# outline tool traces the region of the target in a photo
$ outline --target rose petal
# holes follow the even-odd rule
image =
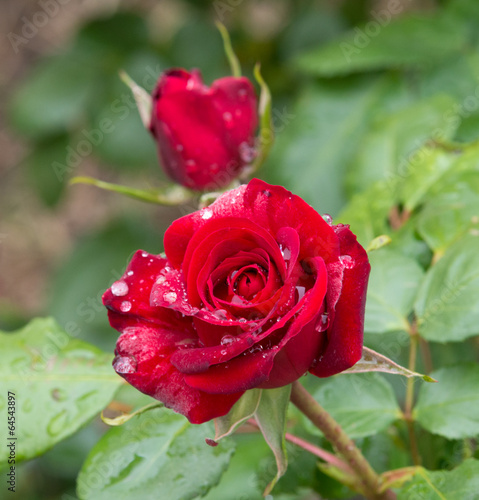
[[[335,308],[335,315],[334,320],[327,331],[328,343],[322,355],[315,366],[309,371],[319,377],[327,377],[340,372],[352,366],[360,359],[362,350],[364,314],[367,286],[370,268],[366,251],[362,247],[356,240],[356,236],[350,231],[348,225],[338,225],[333,228],[339,238],[342,254],[349,257],[345,262],[342,289],[341,294]]]
[[[170,362],[171,354],[177,349],[176,342],[183,337],[183,333],[168,329],[153,327],[141,323],[136,326],[128,327],[118,339],[116,351],[117,356],[114,361],[114,366],[122,377],[140,391],[161,401],[168,407],[184,415],[193,423],[199,424],[226,414],[241,396],[243,392],[216,394],[208,394],[198,390],[186,383],[183,374],[177,371]]]

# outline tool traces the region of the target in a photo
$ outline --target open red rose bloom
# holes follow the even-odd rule
[[[133,257],[123,277],[104,294],[103,301],[108,310],[111,325],[123,334],[118,339],[114,369],[133,386],[186,416],[192,423],[200,423],[226,414],[245,391],[254,388],[274,388],[290,384],[308,371],[319,377],[329,376],[353,366],[361,357],[366,290],[370,268],[367,255],[347,225],[330,225],[307,203],[283,188],[254,179],[248,184],[225,193],[213,205],[176,220],[166,232],[164,241],[166,257],[139,251]]]

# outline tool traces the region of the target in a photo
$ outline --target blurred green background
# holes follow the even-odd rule
[[[121,275],[133,251],[139,248],[159,254],[165,228],[184,211],[144,204],[87,186],[67,186],[72,175],[87,175],[140,188],[155,187],[166,181],[158,165],[154,142],[143,128],[128,89],[119,81],[118,70],[125,69],[138,83],[151,91],[160,72],[169,67],[200,68],[207,83],[230,72],[214,20],[219,19],[227,25],[245,73],[250,76],[255,62],[261,61],[263,74],[273,93],[273,117],[278,136],[273,152],[260,176],[269,182],[281,184],[300,195],[321,212],[337,216],[353,195],[396,172],[402,161],[429,141],[472,141],[479,138],[479,4],[474,0],[437,1],[381,0],[223,0],[219,1],[181,0],[30,1],[12,0],[0,2],[0,21],[6,42],[1,46],[0,197],[0,329],[13,330],[35,316],[51,314],[73,336],[113,351],[117,335],[109,326],[101,301],[102,292]],[[87,453],[104,430],[102,422],[96,421],[42,457],[20,467],[17,480],[20,499],[74,499],[74,480]],[[417,244],[414,253],[430,258],[425,245]]]

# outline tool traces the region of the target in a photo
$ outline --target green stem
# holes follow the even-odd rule
[[[393,500],[397,497],[394,492],[389,490],[383,493],[379,493],[381,483],[379,477],[354,443],[335,420],[331,416],[309,393],[298,380],[292,386],[291,401],[316,427],[322,431],[324,435],[333,445],[339,454],[345,459],[349,466],[355,473],[359,481],[361,488],[361,492],[370,500]]]
[[[412,415],[412,411],[414,403],[414,378],[409,378],[407,382],[405,403],[404,416],[408,430],[410,444],[411,454],[414,465],[421,465],[421,458],[419,453]],[[408,368],[413,371],[415,370],[419,338],[417,331],[416,323],[414,322],[411,326],[409,333],[410,333],[410,347]]]

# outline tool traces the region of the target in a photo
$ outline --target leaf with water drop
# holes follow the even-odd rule
[[[0,343],[2,347],[2,363],[0,367],[0,381],[5,390],[16,394],[16,419],[18,424],[15,429],[17,461],[29,459],[41,454],[60,441],[71,435],[103,409],[111,400],[122,381],[114,372],[111,366],[112,355],[103,352],[94,346],[73,338],[64,331],[51,319],[35,319],[22,329],[13,333],[0,333]],[[9,450],[3,446],[0,452],[0,462],[6,463]],[[2,426],[0,432],[2,443],[7,441],[7,426]],[[0,399],[0,410],[5,407],[5,401]]]
[[[203,496],[217,483],[228,466],[235,449],[234,440],[225,440],[213,447],[204,442],[214,431],[212,423],[197,425],[190,424],[186,418],[167,409],[157,408],[135,416],[122,426],[113,428],[103,436],[91,451],[84,464],[77,480],[77,495],[82,500],[117,500],[137,498],[144,500],[157,500],[161,498],[172,500],[187,500]]]

